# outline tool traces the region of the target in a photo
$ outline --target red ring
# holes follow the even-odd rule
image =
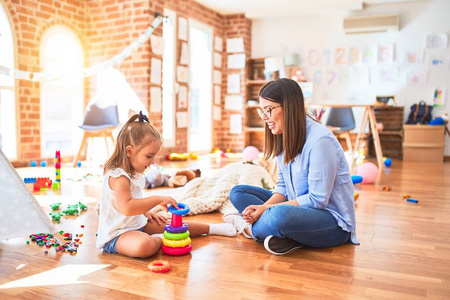
[[[192,249],[192,245],[190,244],[184,247],[178,247],[176,248],[168,247],[163,244],[161,245],[161,249],[165,254],[175,256],[183,255],[189,253]]]
[[[157,273],[164,273],[169,271],[171,267],[170,263],[168,261],[162,260],[156,260],[149,263],[148,267],[150,270],[151,271]]]

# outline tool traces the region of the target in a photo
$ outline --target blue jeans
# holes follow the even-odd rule
[[[268,236],[272,235],[283,238],[290,238],[310,247],[323,248],[332,247],[346,243],[350,237],[350,233],[344,230],[338,225],[336,220],[330,212],[325,210],[289,205],[277,205],[267,209],[261,216],[259,220],[252,225],[252,233],[256,241],[261,242]],[[235,208],[241,213],[244,209],[250,205],[262,205],[272,196],[272,192],[259,187],[246,185],[237,185],[230,191],[230,199]]]
[[[116,247],[116,245],[118,238],[122,235],[118,235],[106,243],[105,244],[103,247],[103,251],[105,251],[109,253],[118,254]],[[144,231],[143,230],[145,226],[137,230],[142,231]]]

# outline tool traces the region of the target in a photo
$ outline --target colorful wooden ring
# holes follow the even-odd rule
[[[185,204],[181,203],[178,203],[178,205],[179,209],[177,209],[173,206],[169,204],[168,207],[170,212],[177,215],[183,215],[187,214],[190,210],[189,206]]]
[[[168,247],[176,248],[180,247],[184,247],[190,244],[191,244],[191,240],[188,236],[188,238],[181,240],[169,240],[165,238],[162,239],[163,244]]]
[[[171,267],[170,263],[168,261],[162,260],[156,260],[149,263],[148,267],[150,270],[151,271],[157,273],[164,273],[169,271]]]
[[[188,245],[184,247],[176,248],[166,247],[164,244],[163,246],[162,244],[161,249],[165,254],[174,256],[183,255],[189,253],[192,249],[192,245]]]
[[[187,231],[180,233],[172,233],[165,231],[164,232],[164,237],[169,240],[183,240],[188,238],[190,234],[189,231]]]
[[[174,233],[180,233],[184,232],[188,230],[188,225],[185,223],[182,224],[184,225],[177,227],[169,225],[171,224],[167,224],[165,225],[165,229],[167,232]]]

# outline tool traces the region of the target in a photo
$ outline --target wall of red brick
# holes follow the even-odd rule
[[[164,7],[174,10],[178,17],[195,19],[213,28],[215,35],[222,37],[224,44],[222,70],[222,121],[213,121],[213,145],[222,149],[229,148],[234,151],[240,151],[244,146],[243,135],[229,134],[229,112],[224,110],[224,98],[226,94],[227,58],[225,46],[227,38],[244,37],[245,53],[249,57],[251,50],[251,22],[242,15],[224,16],[205,7],[192,0],[123,1],[119,0],[42,0],[38,1],[26,0],[1,0],[11,18],[16,44],[16,68],[25,71],[40,72],[39,50],[41,38],[47,29],[57,24],[65,25],[77,34],[84,48],[87,67],[106,61],[118,53],[138,37],[151,23],[155,12],[163,12]],[[18,160],[29,160],[41,158],[40,149],[40,96],[39,83],[22,80],[16,80],[16,92],[18,104]],[[151,52],[150,42],[146,42],[118,67],[146,106],[150,108],[150,63],[152,57],[163,59]],[[187,152],[187,129],[183,128],[176,131],[176,147],[164,148],[164,152]],[[85,98],[86,104],[95,93],[94,78],[86,78],[85,83]],[[149,115],[152,122],[158,129],[162,130],[162,114],[158,113]],[[245,68],[241,72],[241,93],[245,96]],[[177,62],[178,64],[181,51],[181,42],[177,41]],[[162,25],[153,33],[162,36]],[[188,109],[176,109],[180,111]]]
[[[85,30],[85,8],[84,1],[78,0],[43,0],[39,1],[27,0],[2,0],[3,3],[12,21],[11,25],[15,42],[16,56],[16,68],[24,71],[35,72],[40,72],[40,67],[39,52],[41,39],[45,31],[49,28],[55,25],[64,25],[73,30],[78,36],[82,42],[84,42]],[[28,160],[40,158],[40,126],[41,122],[40,115],[40,83],[22,80],[16,80],[17,122],[18,134],[17,138],[18,144],[18,159]]]
[[[224,26],[224,42],[229,38],[243,38],[244,44],[244,53],[248,59],[251,53],[251,20],[247,19],[242,13],[238,15],[232,15],[226,16]],[[244,119],[243,112],[230,111],[222,109],[222,120],[221,128],[217,130],[219,143],[218,144],[220,149],[229,149],[233,152],[242,151],[245,145],[244,134],[230,134],[230,115],[240,113]],[[246,101],[246,80],[247,76],[246,72],[246,68],[240,70],[238,69],[228,69],[226,51],[223,55],[224,60],[223,67],[224,65],[222,78],[223,82],[222,87],[222,95],[227,95],[227,74],[238,73],[240,74],[240,83],[241,89],[240,93],[243,97],[244,101]],[[224,107],[224,97],[222,97],[222,108]],[[226,50],[224,45],[224,52]]]

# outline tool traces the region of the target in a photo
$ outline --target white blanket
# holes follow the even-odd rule
[[[230,190],[235,186],[240,184],[274,188],[275,185],[269,172],[263,167],[257,164],[239,162],[237,163],[231,163],[219,170],[217,174],[211,177],[199,177],[189,182],[185,186],[174,189],[167,189],[144,191],[144,197],[152,195],[165,195],[173,197],[178,202],[186,204],[190,207],[190,211],[187,215],[193,215],[217,211],[222,213],[237,212],[231,203],[229,199]],[[163,207],[157,206],[152,211],[161,211]]]

